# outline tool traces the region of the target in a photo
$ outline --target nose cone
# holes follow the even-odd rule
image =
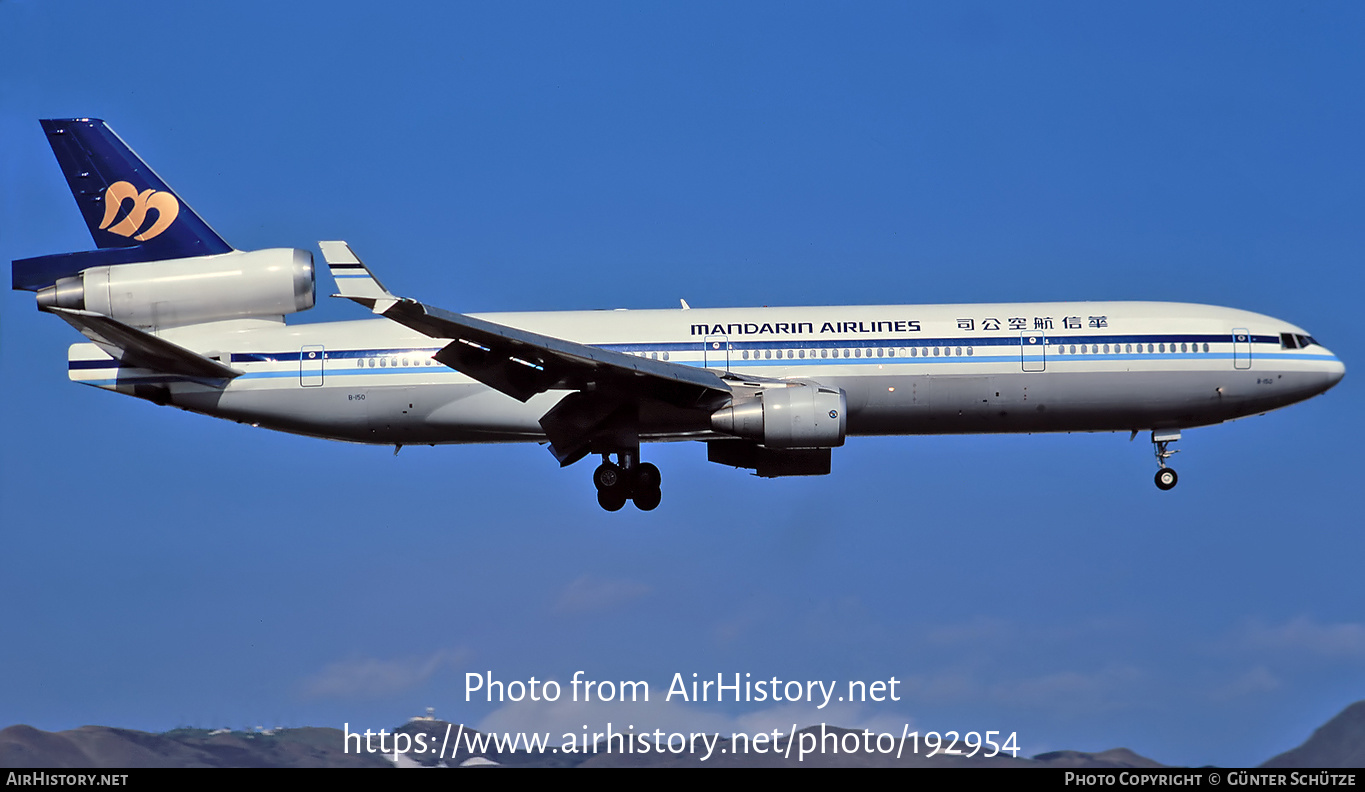
[[[1321,350],[1324,355],[1314,361],[1313,368],[1318,383],[1316,393],[1321,393],[1327,391],[1341,381],[1345,373],[1345,365],[1337,356],[1324,347],[1318,346],[1314,348]]]
[[[1327,388],[1334,386],[1343,378],[1346,370],[1343,362],[1339,359],[1333,356],[1331,360],[1325,364],[1325,369],[1327,376]]]

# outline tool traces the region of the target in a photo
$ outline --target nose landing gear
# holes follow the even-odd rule
[[[1154,451],[1160,468],[1155,475],[1155,483],[1158,488],[1164,491],[1174,488],[1179,480],[1176,471],[1172,468],[1167,467],[1166,460],[1180,451],[1168,449],[1168,445],[1179,440],[1182,434],[1177,430],[1154,430],[1151,435]]]
[[[611,462],[609,454],[603,454],[603,463],[594,471],[593,480],[598,492],[598,504],[607,511],[619,511],[629,499],[642,511],[651,511],[661,503],[661,473],[655,465],[648,463],[639,464],[637,455],[632,453],[619,453],[617,463]]]

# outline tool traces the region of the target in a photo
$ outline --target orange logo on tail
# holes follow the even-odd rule
[[[104,196],[106,206],[104,217],[99,227],[119,235],[145,241],[158,236],[176,219],[180,208],[177,200],[172,194],[149,189],[139,193],[133,185],[126,181],[120,181],[108,186]],[[126,217],[114,227],[108,227],[119,212],[125,200],[132,200],[132,206]],[[157,210],[157,219],[147,230],[134,236],[145,221],[148,211]]]

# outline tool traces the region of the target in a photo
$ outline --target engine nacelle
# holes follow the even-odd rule
[[[269,249],[249,252],[237,251],[211,256],[91,267],[37,292],[38,306],[86,310],[108,316],[135,327],[164,327],[242,318],[280,316],[314,307],[314,270],[311,252],[299,249]]]
[[[768,388],[757,393],[755,398],[728,406],[711,414],[711,424],[716,431],[757,441],[767,448],[790,449],[829,448],[841,446],[845,443],[847,402],[846,395],[842,390],[802,384]]]

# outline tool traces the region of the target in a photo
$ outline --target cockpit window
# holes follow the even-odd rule
[[[1299,345],[1296,341],[1296,337],[1294,334],[1286,333],[1281,333],[1280,335],[1283,349],[1296,349]]]
[[[1305,348],[1313,344],[1317,343],[1311,336],[1297,335],[1296,338],[1301,348]]]

